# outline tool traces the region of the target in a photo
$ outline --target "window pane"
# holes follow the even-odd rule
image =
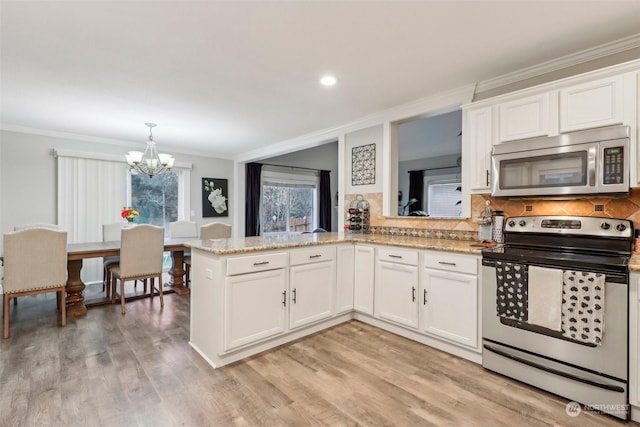
[[[161,226],[168,230],[168,223],[178,220],[178,176],[172,173],[166,173],[149,178],[147,175],[139,174],[131,176],[131,193],[132,207],[140,211],[140,216],[135,222],[145,224],[149,224]]]
[[[460,217],[461,213],[461,192],[457,190],[462,184],[455,182],[453,183],[436,183],[428,185],[428,215],[434,217]]]
[[[290,202],[289,231],[293,232],[312,231],[313,229],[313,212],[314,190],[307,188],[290,188]]]
[[[286,232],[287,207],[288,205],[287,201],[288,193],[287,188],[274,185],[263,185],[263,217],[264,231],[265,233],[276,232]]]

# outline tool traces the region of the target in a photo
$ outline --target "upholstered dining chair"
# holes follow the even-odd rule
[[[164,228],[147,224],[121,229],[121,240],[120,259],[119,263],[109,268],[111,279],[112,289],[111,293],[112,303],[115,302],[117,279],[121,284],[120,294],[121,304],[121,312],[125,315],[125,296],[124,287],[126,281],[150,279],[151,287],[150,289],[152,300],[155,292],[154,279],[158,278],[158,289],[162,308],[164,305],[162,283],[162,273],[164,242]]]
[[[121,237],[121,230],[125,227],[131,225],[126,222],[115,222],[117,223],[102,224],[102,241],[107,242],[120,241]],[[111,277],[109,271],[109,267],[116,265],[119,261],[119,256],[103,257],[103,290],[106,290],[106,297],[110,299],[111,281]]]
[[[169,238],[198,238],[198,228],[196,223],[192,221],[177,221],[169,224]],[[183,260],[185,275],[185,285],[189,287],[191,259],[190,252],[185,250]]]
[[[200,239],[203,240],[213,239],[230,238],[232,233],[232,226],[224,223],[216,222],[215,222],[200,226]]]
[[[66,327],[66,299],[65,292],[67,268],[67,232],[48,228],[27,228],[22,230],[6,233],[3,237],[3,261],[4,267],[3,290],[3,308],[4,338],[9,338],[9,299],[24,296],[52,292],[58,293],[57,299],[58,307],[61,312],[61,325]]]
[[[17,231],[25,229],[34,228],[45,228],[57,230],[61,228],[59,226],[55,224],[45,223],[30,223],[32,224],[27,224],[16,226],[14,227],[14,231]]]

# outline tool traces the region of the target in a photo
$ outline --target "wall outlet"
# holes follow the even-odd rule
[[[525,211],[528,212],[532,212],[533,210],[533,206],[531,205],[525,205]]]
[[[596,204],[595,206],[594,204],[594,211],[597,212],[604,212],[604,205],[600,204]]]
[[[211,269],[205,269],[205,278],[208,279],[213,279],[213,273]]]

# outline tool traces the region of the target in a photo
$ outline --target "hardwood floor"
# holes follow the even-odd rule
[[[584,412],[573,419],[564,412],[568,401],[484,370],[481,366],[419,344],[357,321],[349,322],[223,368],[213,370],[189,345],[189,298],[167,293],[163,311],[158,298],[127,302],[127,314],[122,316],[118,305],[91,308],[85,318],[69,318],[66,328],[59,327],[54,297],[46,295],[22,298],[17,307],[12,306],[10,339],[0,342],[0,426],[211,426],[241,425],[274,426],[330,425],[401,426],[619,426],[626,424],[611,417]]]

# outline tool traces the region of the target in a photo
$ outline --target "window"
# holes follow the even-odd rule
[[[131,175],[131,206],[139,210],[140,214],[136,222],[161,226],[168,230],[168,223],[178,220],[178,175],[171,173],[158,175],[151,178],[146,175],[141,174]]]
[[[458,181],[450,182],[434,181],[427,182],[427,188],[428,214],[432,217],[440,217],[444,218],[451,217],[461,217],[461,193],[460,188],[462,184]]]
[[[318,176],[288,174],[265,171],[262,178],[261,228],[264,234],[311,231],[317,228],[318,218]]]

